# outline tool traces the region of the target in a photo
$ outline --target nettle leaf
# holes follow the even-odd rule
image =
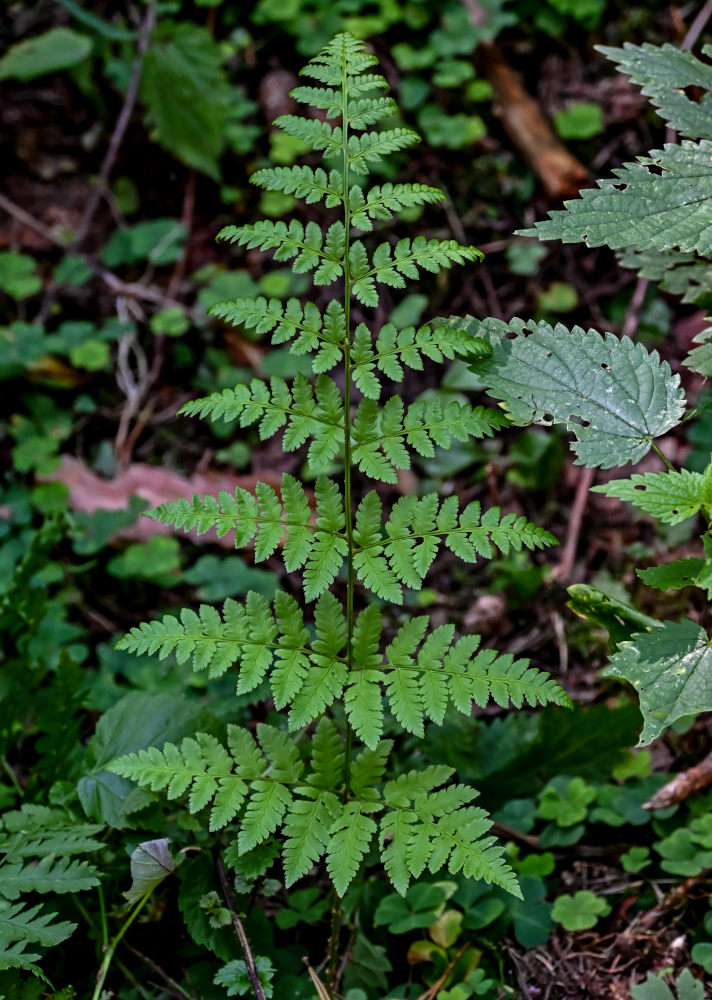
[[[712,646],[706,633],[698,624],[686,619],[679,623],[666,622],[645,632],[635,634],[630,641],[622,642],[603,673],[607,676],[624,679],[633,685],[639,694],[644,725],[638,745],[648,745],[678,719],[712,709]]]
[[[648,97],[669,126],[684,136],[694,139],[712,139],[712,126],[710,122],[712,111],[712,66],[701,61],[689,52],[668,43],[658,46],[647,43],[636,45],[626,42],[622,48],[596,46],[607,58],[617,64],[619,71],[628,75],[633,83],[641,87],[642,93]],[[705,91],[699,102],[688,97],[685,93],[687,87],[694,87]]]
[[[551,212],[548,220],[536,223],[532,229],[519,231],[517,235],[534,236],[541,240],[556,239],[566,243],[584,242],[589,248],[605,245],[615,249],[695,251],[704,257],[712,254],[712,176],[708,167],[712,156],[712,141],[704,139],[698,142],[684,140],[679,144],[669,144],[615,170],[613,179],[598,180],[596,188],[583,189],[580,198],[565,203],[565,209]]]
[[[569,330],[559,324],[554,327],[544,322],[484,320],[455,320],[477,336],[490,339],[493,355],[470,365],[490,394],[499,399],[516,422],[563,422],[575,436],[573,447],[579,464],[604,468],[638,461],[647,453],[655,439],[680,423],[686,403],[678,375],[673,375],[668,364],[633,340],[575,327]],[[512,340],[505,337],[508,331],[516,332]]]
[[[592,488],[597,492],[626,501],[638,509],[659,519],[665,523],[676,524],[700,512],[712,515],[712,465],[703,474],[683,469],[678,471],[664,471],[653,473],[635,474],[626,480],[616,480]]]

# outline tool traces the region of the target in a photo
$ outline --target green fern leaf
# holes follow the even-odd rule
[[[393,184],[389,182],[382,185],[375,185],[365,195],[361,186],[353,186],[349,192],[349,204],[352,215],[352,225],[363,231],[371,231],[373,227],[373,220],[386,221],[404,209],[438,202],[444,200],[444,194],[440,189],[421,184]]]
[[[342,147],[343,135],[341,126],[333,127],[327,123],[315,119],[298,117],[294,115],[282,115],[275,120],[274,124],[288,135],[298,139],[314,150],[323,151],[326,158],[341,153]]]
[[[315,607],[315,638],[312,643],[311,666],[304,683],[292,702],[289,715],[289,726],[292,730],[305,725],[317,718],[342,693],[347,677],[346,658],[342,655],[347,639],[347,624],[341,605],[334,595],[328,592],[320,597]]]
[[[40,904],[28,907],[23,903],[11,903],[2,901],[0,905],[0,954],[9,943],[21,941],[35,943],[45,947],[51,947],[60,944],[72,934],[77,925],[68,921],[54,922],[58,914],[45,912]]]
[[[315,373],[323,373],[334,367],[342,357],[345,332],[345,319],[343,306],[334,299],[329,303],[323,316],[317,307],[312,303],[301,304],[298,299],[293,298],[284,303],[280,300],[260,298],[240,298],[211,306],[207,312],[231,324],[254,330],[259,334],[272,332],[272,344],[283,344],[296,337],[289,350],[297,356],[315,352],[312,364]]]
[[[336,577],[348,552],[348,543],[343,534],[346,524],[342,498],[337,485],[323,476],[317,482],[315,492],[317,505],[316,516],[317,531],[304,572],[304,593],[307,601],[314,600],[326,591]]]
[[[323,856],[329,843],[331,828],[341,809],[340,801],[333,793],[327,790],[310,789],[314,797],[305,799],[294,799],[290,806],[284,825],[285,840],[283,854],[285,881],[287,888],[308,872],[313,865]],[[308,791],[302,787],[301,792]]]
[[[576,327],[570,330],[542,322],[483,320],[456,320],[477,336],[489,337],[494,350],[490,358],[472,363],[473,370],[481,377],[489,393],[502,401],[516,422],[547,421],[563,422],[575,435],[573,446],[579,464],[605,468],[640,460],[650,448],[654,439],[678,424],[684,409],[684,392],[679,386],[679,376],[671,374],[669,365],[631,340]],[[504,339],[508,329],[516,332],[514,339]]]
[[[269,191],[279,191],[305,200],[308,205],[324,200],[327,208],[333,208],[343,204],[342,181],[340,173],[334,169],[327,174],[321,167],[315,170],[307,166],[291,166],[287,167],[264,168],[257,171],[250,178],[250,182]]]
[[[432,790],[445,779],[446,770],[431,772],[413,772],[384,786],[384,801],[393,810],[385,814],[381,822],[381,840],[391,842],[382,853],[389,878],[392,872],[394,885],[399,892],[405,892],[410,872],[417,877],[427,867],[433,873],[446,866],[453,875],[461,871],[466,877],[480,879],[500,887],[521,899],[521,894],[513,871],[502,857],[504,850],[488,833],[492,823],[485,811],[467,804],[477,795],[477,791],[457,784],[438,791]],[[397,860],[397,855],[406,859],[406,866]]]
[[[397,483],[397,470],[410,468],[410,457],[406,444],[423,457],[434,457],[436,445],[446,449],[451,446],[453,439],[460,441],[492,435],[493,431],[507,422],[501,414],[483,407],[475,407],[452,400],[442,405],[439,398],[431,398],[415,401],[405,413],[402,400],[395,395],[380,410],[374,400],[366,399],[360,404],[353,421],[352,432],[354,443],[353,457],[360,470],[370,477],[389,483]]]
[[[368,813],[379,810],[380,806],[376,803],[351,801],[345,805],[340,815],[334,822],[331,828],[327,856],[327,869],[337,894],[342,897],[355,877],[372,839],[377,830],[377,824]]]
[[[420,136],[410,129],[400,127],[375,133],[365,133],[359,136],[351,135],[348,140],[349,166],[356,174],[364,175],[370,173],[371,166],[381,164],[387,155],[408,147],[420,141]]]
[[[0,895],[11,901],[16,900],[20,895],[33,892],[42,893],[76,893],[92,888],[99,884],[98,870],[87,861],[76,861],[50,854],[33,863],[5,863],[0,869]]]
[[[597,492],[626,501],[638,509],[659,519],[665,523],[676,524],[702,511],[712,515],[712,465],[702,474],[686,470],[639,474],[635,474],[626,480],[617,480],[592,488]]]

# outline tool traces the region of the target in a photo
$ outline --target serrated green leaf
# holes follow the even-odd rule
[[[672,375],[668,364],[631,340],[576,327],[570,330],[542,322],[483,320],[459,320],[474,335],[489,338],[494,350],[490,358],[473,362],[471,368],[481,378],[490,394],[501,400],[516,422],[563,422],[575,436],[573,446],[579,464],[605,468],[640,460],[650,450],[653,440],[681,422],[685,402],[678,375]],[[512,340],[504,336],[509,329],[517,332]]]
[[[648,745],[676,720],[686,716],[695,716],[704,711],[712,710],[712,648],[706,632],[697,624],[687,619],[679,623],[666,622],[648,632],[635,634],[630,641],[622,642],[604,671],[604,675],[628,680],[638,692],[644,724],[638,745]]]

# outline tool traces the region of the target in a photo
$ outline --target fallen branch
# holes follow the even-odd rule
[[[478,47],[478,61],[482,72],[492,85],[495,97],[493,111],[500,120],[511,142],[536,173],[548,197],[557,200],[574,196],[590,180],[587,169],[554,134],[539,105],[524,88],[518,75],[505,59],[499,47],[492,42]]]
[[[649,810],[664,809],[683,801],[696,792],[712,784],[712,751],[696,765],[678,774],[654,793],[649,800],[644,803],[643,808]]]

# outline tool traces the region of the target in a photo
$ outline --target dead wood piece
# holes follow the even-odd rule
[[[712,751],[696,765],[678,774],[658,790],[646,803],[642,807],[649,810],[664,809],[683,801],[694,793],[712,784]]]
[[[581,187],[589,182],[588,171],[554,134],[538,103],[524,88],[517,74],[506,60],[500,48],[496,44],[486,43],[478,48],[478,60],[482,72],[493,86],[495,97],[494,110],[513,144],[535,171],[548,197],[558,200],[576,195]]]

